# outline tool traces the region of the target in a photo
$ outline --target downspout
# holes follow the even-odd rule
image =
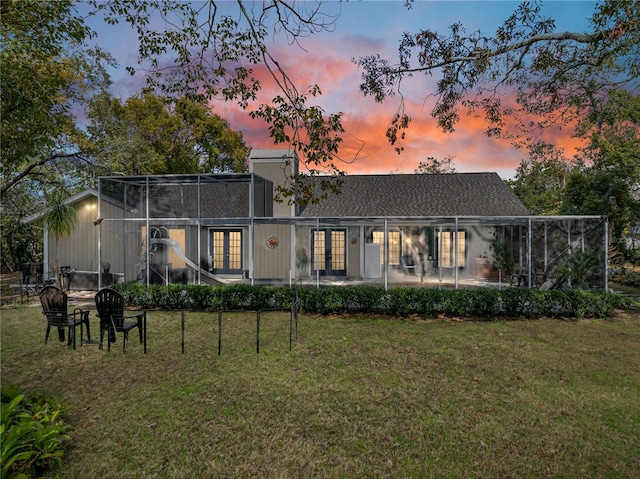
[[[197,275],[197,284],[200,285],[202,284],[201,279],[202,261],[201,248],[201,236],[202,232],[201,219],[201,175],[198,175],[197,192],[197,199],[198,203],[197,208],[197,251],[198,264]]]
[[[532,285],[532,220],[530,216],[528,219],[527,250],[527,254],[528,276],[527,280],[528,284],[528,288],[531,289]]]
[[[253,287],[254,283],[254,258],[255,240],[254,229],[255,225],[254,216],[255,212],[254,205],[255,174],[252,172],[251,177],[249,197],[249,214],[250,218],[249,233],[249,269],[250,283]]]
[[[146,223],[146,246],[145,250],[146,258],[146,286],[149,287],[150,283],[150,256],[149,258],[150,250],[150,225],[149,216],[150,212],[149,207],[149,176],[146,176],[145,197],[145,205],[146,213],[145,217]]]
[[[389,290],[388,289],[388,265],[389,261],[388,240],[388,220],[389,219],[385,218],[384,223],[384,236],[383,247],[384,269],[384,283],[385,291]]]
[[[43,230],[43,280],[45,274],[47,279],[49,279],[49,232],[48,228],[45,223]]]
[[[102,256],[101,251],[102,222],[102,221],[98,223],[98,227],[97,249],[98,257],[97,265],[98,275],[98,290],[102,289],[102,273],[101,260]],[[102,180],[100,177],[98,180],[98,194],[97,217],[102,218],[101,210],[102,198]]]
[[[316,218],[316,238],[313,242],[313,250],[312,268],[313,266],[313,262],[317,262],[318,260],[316,256],[317,256],[317,251],[318,247],[317,244],[317,240],[319,233],[319,218]],[[319,289],[320,287],[319,273],[319,269],[320,268],[316,267],[316,288]]]
[[[608,233],[609,235],[608,228],[608,218],[603,216],[604,230],[604,290],[608,292]]]
[[[454,289],[458,290],[458,267],[459,263],[458,258],[459,245],[458,244],[459,240],[458,235],[458,217],[455,217],[455,221],[454,246]]]

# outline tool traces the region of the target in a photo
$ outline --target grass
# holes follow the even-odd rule
[[[269,313],[262,316],[260,354],[255,353],[255,317],[247,314],[224,314],[221,357],[217,355],[217,315],[191,312],[186,315],[185,354],[181,354],[180,313],[149,312],[149,354],[133,340],[123,355],[120,336],[111,354],[86,345],[72,351],[55,339],[44,346],[44,322],[38,306],[2,309],[2,383],[11,382],[26,390],[51,394],[69,407],[68,418],[73,426],[73,444],[57,477],[147,478],[222,477],[398,477],[441,478],[638,477],[640,465],[640,319],[633,315],[605,321],[439,322],[412,322],[370,318],[301,316],[297,339],[289,352],[289,317],[282,313]]]

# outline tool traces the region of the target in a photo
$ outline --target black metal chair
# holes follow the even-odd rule
[[[89,311],[85,311],[79,308],[75,308],[72,314],[67,311],[67,296],[65,292],[58,287],[49,285],[43,288],[39,294],[43,312],[47,319],[47,328],[44,342],[47,344],[51,328],[53,327],[57,328],[60,342],[65,341],[65,329],[69,329],[68,346],[76,347],[76,327],[80,326],[81,333],[80,344],[82,345],[84,341],[83,328],[86,326],[88,342],[90,338]]]
[[[128,339],[129,331],[135,328],[138,328],[140,343],[144,345],[144,352],[146,355],[146,311],[141,312],[133,315],[126,316],[124,311],[125,301],[123,295],[117,291],[111,288],[103,288],[95,295],[95,300],[98,316],[100,320],[100,349],[103,349],[104,334],[106,331],[107,335],[108,350],[110,351],[112,343],[116,341],[116,332],[123,332],[123,351],[125,351]],[[135,321],[128,321],[133,318]]]

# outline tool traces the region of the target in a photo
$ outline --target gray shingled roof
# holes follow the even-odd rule
[[[402,174],[380,175],[349,175],[342,177],[344,182],[339,195],[332,195],[316,204],[309,204],[300,215],[306,217],[343,217],[378,216],[528,216],[529,211],[496,173],[452,173],[450,174]]]

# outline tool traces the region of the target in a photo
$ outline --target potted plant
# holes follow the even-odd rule
[[[476,277],[479,278],[487,279],[492,277],[492,266],[485,252],[484,254],[475,258],[476,273]]]
[[[513,274],[516,262],[512,252],[509,251],[508,246],[506,242],[497,242],[492,246],[493,252],[493,258],[492,267],[498,272],[499,278],[499,282],[502,282],[502,278],[511,277]]]
[[[308,256],[305,248],[301,247],[300,247],[296,249],[296,265],[298,269],[299,270],[304,271],[308,263]]]

